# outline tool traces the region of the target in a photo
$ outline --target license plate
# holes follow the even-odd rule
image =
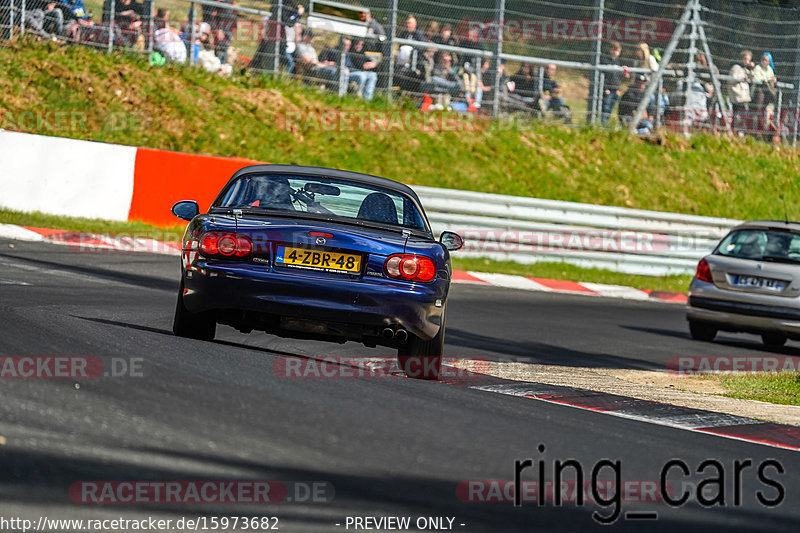
[[[783,281],[751,276],[734,276],[734,285],[738,287],[757,288],[761,288],[776,291],[781,291],[786,287],[787,283]]]
[[[290,247],[279,246],[277,251],[276,264],[280,264],[288,267],[336,273],[359,273],[361,270],[361,263],[362,259],[360,255],[330,252]]]

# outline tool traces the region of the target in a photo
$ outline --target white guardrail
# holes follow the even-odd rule
[[[414,187],[420,198],[436,234],[445,230],[454,231],[465,237],[465,246],[456,257],[480,257],[528,264],[538,262],[562,262],[583,267],[598,268],[627,273],[657,276],[693,273],[700,258],[709,253],[726,233],[740,221],[735,220],[521,197],[426,187]]]

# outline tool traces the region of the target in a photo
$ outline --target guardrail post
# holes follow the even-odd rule
[[[108,26],[108,34],[107,53],[111,53],[113,49],[114,40],[114,36],[115,14],[116,2],[112,1],[110,4],[110,12]]]
[[[387,98],[391,103],[393,95],[392,91],[394,84],[394,71],[395,67],[394,42],[397,26],[398,0],[389,0],[388,23],[389,28],[387,41],[384,47],[384,53],[388,54],[389,66],[387,76]],[[386,56],[383,61],[386,61]]]
[[[603,35],[604,31],[604,0],[596,0],[595,8],[598,33],[596,36],[592,64],[594,67],[591,78],[591,83],[593,90],[589,92],[589,101],[587,107],[590,114],[587,118],[587,123],[594,125],[596,123],[598,111],[602,113],[604,95],[603,86],[601,86],[600,72],[597,67],[599,66],[601,60]]]
[[[505,9],[505,0],[496,0],[496,10],[497,38],[494,49],[493,67],[494,71],[493,96],[492,109],[491,117],[497,118],[500,111],[500,69],[501,55],[503,52],[503,47],[505,23],[504,17]],[[483,59],[481,57],[480,64],[476,65],[476,74],[481,77]],[[478,83],[483,83],[479,78]]]
[[[273,48],[274,53],[273,74],[277,75],[279,73],[280,65],[281,35],[283,27],[283,0],[278,0],[276,8],[276,19],[272,25],[275,29],[275,32]],[[269,38],[269,29],[270,25],[267,20],[266,37]]]
[[[349,77],[346,68],[346,54],[349,53],[344,50],[343,43],[339,57],[339,65],[338,88],[338,94],[340,98],[346,94],[348,86],[348,81]]]
[[[194,64],[194,54],[196,38],[197,27],[196,18],[196,4],[191,2],[189,13],[190,35],[190,45],[189,50],[187,55],[186,64]]]
[[[151,0],[149,3],[149,19],[147,27],[148,29],[148,41],[147,52],[152,53],[154,48],[155,14],[155,0]],[[189,4],[192,6],[195,4]]]

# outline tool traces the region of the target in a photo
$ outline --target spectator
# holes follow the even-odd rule
[[[187,49],[178,29],[169,25],[169,10],[163,8],[159,8],[155,17],[154,49],[166,58],[170,62],[185,63],[187,59]]]
[[[424,42],[426,41],[425,37],[417,28],[417,22],[416,18],[413,14],[409,14],[405,22],[404,30],[400,33],[399,38],[404,39],[417,41]]]
[[[65,30],[70,41],[75,42],[81,42],[85,30],[94,26],[93,22],[86,12],[86,9],[83,0],[60,0],[59,8],[61,9],[65,20],[67,22]]]
[[[45,14],[43,10],[38,8],[33,8],[31,9],[26,9],[22,14],[24,24],[30,33],[42,39],[49,40],[57,40],[56,37],[45,30]]]
[[[366,19],[368,30],[368,37],[382,41],[386,38],[386,32],[383,26],[376,20],[374,18],[371,13],[366,13]]]
[[[479,78],[482,59],[480,55],[464,51],[458,64],[459,72],[463,79],[463,83],[467,97],[474,100],[475,107],[480,108],[483,96],[481,83]],[[467,34],[467,38],[460,43],[459,47],[477,51],[483,51],[484,49],[480,41],[480,34],[477,28],[470,28]]]
[[[546,105],[546,110],[556,113],[560,113],[565,104],[565,102],[562,96],[562,89],[554,78],[557,70],[557,65],[553,64],[548,64],[544,73],[542,87],[543,96],[547,102]]]
[[[483,52],[484,48],[480,40],[480,31],[476,28],[470,28],[467,33],[466,39],[462,40],[459,45],[462,48],[476,51]],[[478,66],[481,65],[481,56],[478,54],[468,52],[464,52],[458,65],[460,67],[465,68],[473,72],[478,72]]]
[[[112,0],[115,2],[114,7],[114,19],[115,23],[119,28],[121,38],[125,44],[132,45],[135,50],[143,51],[145,47],[145,39],[141,32],[142,23],[141,19],[145,14],[145,9],[144,4],[137,3],[132,0]]]
[[[315,35],[308,27],[303,30],[302,40],[298,45],[295,54],[298,63],[304,66],[305,70],[305,75],[311,78],[315,78],[324,82],[334,82],[337,78],[337,66],[335,62],[329,60],[321,61],[313,45]]]
[[[196,22],[194,30],[194,43],[191,43],[192,35],[192,28],[191,24],[185,24],[183,31],[183,37],[187,48],[190,52],[192,59],[192,63],[198,62],[198,54],[202,51],[210,49],[211,31],[210,25],[205,22]]]
[[[616,71],[608,71],[604,73],[604,83],[601,123],[605,127],[620,98],[620,83],[624,72]],[[608,54],[601,59],[601,65],[618,66],[620,65],[619,59],[622,49],[620,42],[612,41],[609,47]],[[626,69],[624,73],[627,78],[628,76]]]
[[[685,120],[691,125],[695,126],[707,121],[709,117],[709,104],[710,100],[713,95],[713,87],[708,83],[704,83],[698,79],[695,80],[688,89],[686,96],[685,113]]]
[[[776,103],[777,93],[777,89],[776,85],[777,81],[774,71],[771,65],[771,54],[765,52],[761,57],[760,63],[753,68],[752,80],[754,88],[752,101],[756,111],[762,111],[765,107],[771,103]]]
[[[521,97],[528,99],[532,101],[539,91],[537,82],[533,72],[533,65],[529,63],[522,63],[516,74],[512,75],[510,79],[512,92]]]
[[[735,80],[729,83],[728,93],[734,114],[738,112],[748,111],[751,100],[750,85],[749,83],[752,78],[752,69],[755,66],[752,61],[752,52],[749,50],[742,50],[739,55],[739,62],[733,65],[730,71],[730,76]]]
[[[440,27],[437,21],[433,20],[428,23],[425,28],[424,35],[426,42],[433,42],[438,35],[440,31]]]
[[[453,60],[452,55],[448,52],[437,52],[434,56],[434,66],[430,80],[430,83],[436,88],[442,89],[452,96],[458,96],[462,91],[461,79],[456,75],[453,66]]]
[[[283,44],[283,60],[286,65],[286,72],[293,75],[295,67],[294,54],[296,50],[297,43],[301,40],[303,27],[300,21],[305,12],[304,6],[295,0],[287,0],[284,5],[282,15],[282,26],[285,36]]]
[[[404,30],[400,33],[399,38],[404,39],[425,42],[425,37],[417,28],[417,21],[413,14],[407,17]],[[400,45],[396,60],[398,70],[410,69],[413,62],[412,55],[414,52],[414,47],[407,45]]]
[[[389,51],[384,47],[388,46],[386,35],[386,31],[382,25],[376,20],[374,18],[371,13],[366,13],[365,17],[365,21],[367,24],[367,38],[365,41],[365,51],[374,52],[378,52],[384,54],[384,58],[387,58]],[[388,65],[388,61],[384,62]]]
[[[635,67],[648,69],[654,72],[658,70],[659,66],[658,61],[651,55],[649,47],[646,43],[642,42],[637,46],[636,55],[638,62]]]
[[[203,4],[202,11],[203,21],[208,23],[211,27],[214,44],[215,53],[219,58],[222,63],[226,62],[228,51],[237,27],[238,20],[238,16],[235,10],[223,7],[223,5],[233,5],[235,0],[213,0],[217,5],[209,5]]]
[[[365,42],[362,40],[357,40],[353,46],[353,50],[350,55],[350,59],[353,71],[350,74],[350,80],[355,79],[359,85],[359,94],[366,100],[370,100],[373,98],[375,89],[377,84],[377,71],[378,63],[367,56],[365,52]]]
[[[43,30],[52,36],[59,37],[64,37],[64,13],[57,7],[60,2],[57,0],[28,0],[26,5],[30,9],[40,9],[43,14]]]
[[[626,125],[630,123],[643,96],[648,82],[648,77],[643,74],[638,74],[634,80],[620,99],[618,110],[618,117],[621,123]]]
[[[458,40],[453,34],[453,29],[451,23],[445,23],[442,27],[440,33],[433,37],[432,42],[445,45],[452,46],[459,46]]]

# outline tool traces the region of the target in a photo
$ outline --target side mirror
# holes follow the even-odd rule
[[[462,237],[458,234],[453,232],[447,231],[441,232],[440,239],[439,239],[441,243],[447,250],[451,251],[455,251],[461,249],[464,245],[464,241]]]
[[[190,221],[199,214],[199,207],[196,201],[180,201],[173,205],[171,211],[174,216],[184,220]]]

